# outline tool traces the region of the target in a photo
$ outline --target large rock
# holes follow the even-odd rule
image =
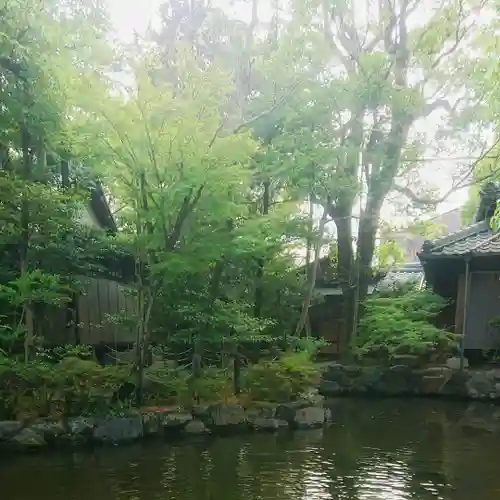
[[[133,441],[143,436],[143,432],[142,419],[140,415],[133,415],[135,416],[123,417],[112,417],[97,421],[96,426],[93,432],[93,439],[98,442],[105,443],[119,443]]]
[[[323,407],[312,406],[314,407],[303,408],[296,411],[292,424],[294,428],[301,429],[313,428],[317,428],[323,426],[326,420],[326,411]]]
[[[60,438],[66,434],[66,429],[61,421],[55,421],[47,419],[40,419],[31,424],[28,428],[34,431],[38,434],[41,435],[48,444],[55,444],[58,440]]]
[[[276,419],[287,422],[289,427],[297,429],[313,428],[322,426],[328,419],[331,415],[331,411],[323,406],[323,402],[319,403],[315,405],[307,404],[307,401],[303,400],[279,405],[276,410]]]
[[[189,421],[183,429],[183,430],[186,434],[195,435],[199,435],[206,434],[210,433],[210,431],[203,422],[203,421],[196,419]]]
[[[479,371],[472,373],[466,383],[467,395],[473,399],[495,399],[500,397],[500,391],[498,391],[496,385],[497,381],[494,370],[485,371]]]
[[[208,405],[194,405],[191,410],[191,413],[194,418],[196,418],[200,419],[204,421],[208,419],[209,417],[209,412],[210,406]]]
[[[468,398],[467,386],[467,382],[469,378],[469,375],[467,371],[458,371],[452,370],[449,378],[440,391],[440,395],[451,397]]]
[[[411,368],[418,368],[422,363],[422,359],[418,356],[407,354],[402,354],[396,355],[391,359],[391,365],[402,365],[407,366]]]
[[[277,406],[269,404],[264,406],[254,407],[247,410],[247,418],[249,425],[253,430],[260,431],[274,431],[279,429],[288,427],[288,423],[284,420],[276,418]]]
[[[165,412],[160,415],[160,421],[164,428],[182,428],[186,426],[193,418],[191,414],[183,412],[177,411],[172,412]]]
[[[68,419],[67,424],[67,433],[65,436],[68,441],[73,444],[81,444],[89,442],[93,439],[93,432],[96,425],[95,420],[90,418],[84,417],[76,417]]]
[[[386,369],[375,365],[364,366],[348,365],[344,366],[337,363],[333,363],[327,367],[320,383],[319,390],[320,394],[331,397],[347,394],[363,394],[370,391],[378,392],[384,389],[384,383],[380,384],[380,380],[383,376]]]
[[[449,368],[445,366],[439,367],[431,367],[421,370],[415,371],[416,382],[418,385],[418,393],[424,395],[436,395],[441,394],[444,388],[449,381],[453,374],[453,371]]]
[[[461,361],[460,357],[455,356],[447,359],[446,362],[447,367],[453,370],[459,370],[461,367]],[[464,358],[464,368],[468,368],[469,367],[469,363],[467,358]]]
[[[248,421],[251,428],[257,431],[265,431],[267,430],[272,431],[288,427],[288,422],[277,417],[277,405],[267,405],[265,406],[250,408],[247,412]]]
[[[163,426],[159,416],[158,412],[147,412],[142,413],[142,419],[143,435],[146,437],[151,436],[155,436],[163,433]]]
[[[303,401],[305,406],[306,402],[307,403],[311,406],[320,406],[323,404],[324,400],[324,396],[320,394],[317,388],[316,388],[308,390],[299,396],[299,401]]]
[[[284,420],[273,418],[258,417],[250,420],[250,425],[254,430],[259,431],[276,431],[280,429],[286,428],[290,427],[289,426],[288,422]]]
[[[208,408],[206,415],[206,419],[205,423],[209,426],[219,430],[230,429],[236,430],[245,428],[248,425],[247,420],[247,414],[242,406],[235,404],[218,404]]]
[[[355,394],[372,394],[398,396],[429,395],[437,395],[482,400],[500,400],[500,369],[496,368],[477,370],[466,369],[462,370],[455,370],[456,360],[436,366],[431,366],[420,368],[413,367],[413,357],[404,356],[392,361],[392,363],[400,362],[399,364],[383,365],[344,366],[337,363],[331,364],[325,370],[319,388],[321,394],[331,397]]]
[[[167,432],[180,430],[186,426],[193,418],[191,414],[177,410],[167,409],[160,409],[162,408],[149,411],[144,411],[142,415],[143,431],[145,436],[148,436],[160,434]]]
[[[42,448],[48,445],[46,441],[45,441],[44,437],[34,430],[30,428],[24,428],[18,433],[13,437],[9,441],[10,445],[15,448],[22,449],[33,449]]]
[[[415,384],[415,380],[412,369],[405,365],[395,365],[390,367],[382,373],[376,384],[375,389],[379,392],[386,395],[409,395],[416,392]]]
[[[22,428],[22,423],[18,421],[0,421],[0,440],[4,440],[9,438],[13,436],[19,432]]]

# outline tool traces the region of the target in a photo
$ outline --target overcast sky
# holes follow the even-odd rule
[[[162,0],[107,0],[117,36],[124,41],[131,39],[134,30],[140,33],[146,29],[150,21],[154,19]],[[433,162],[425,167],[425,177],[432,184],[436,185],[444,194],[451,184],[451,173],[453,169],[453,161]],[[438,208],[438,212],[443,212],[462,205],[467,198],[467,189],[453,193],[444,204],[443,202]],[[214,5],[223,4],[229,7],[231,12],[244,20],[250,16],[250,2],[247,2],[247,8],[231,8],[231,0],[213,0]],[[403,223],[398,216],[399,211],[387,206],[384,210],[384,219],[393,221],[398,225]],[[434,129],[439,125],[431,118],[424,126],[427,130]],[[457,152],[454,156],[461,156],[462,152]]]

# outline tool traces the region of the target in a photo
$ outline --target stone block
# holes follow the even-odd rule
[[[210,431],[203,422],[203,421],[197,419],[193,419],[187,423],[183,430],[186,434],[195,435],[201,435],[210,433]]]
[[[143,436],[142,418],[139,414],[134,416],[126,417],[110,417],[96,422],[96,426],[93,431],[93,439],[98,442],[107,443],[117,443],[133,441]]]
[[[293,423],[293,427],[299,429],[317,428],[323,426],[325,422],[326,418],[325,409],[320,407],[316,407],[312,407],[304,408],[297,410],[294,416]]]
[[[0,440],[4,440],[9,438],[21,431],[22,427],[22,423],[18,421],[12,420],[14,421],[0,421]]]
[[[34,430],[30,428],[24,428],[18,433],[10,439],[9,443],[15,448],[22,449],[34,449],[46,447],[47,443],[43,436]]]

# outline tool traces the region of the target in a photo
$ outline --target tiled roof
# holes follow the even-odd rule
[[[376,285],[376,291],[394,287],[396,285],[415,283],[416,284],[421,284],[424,279],[424,272],[420,262],[413,262],[405,264],[399,268],[395,268],[388,272],[384,278]]]
[[[449,235],[424,245],[419,257],[425,259],[426,256],[462,256],[468,254],[479,255],[496,254],[500,254],[500,232],[494,232],[490,227],[487,221],[481,221]]]

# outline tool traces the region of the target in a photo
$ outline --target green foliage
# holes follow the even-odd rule
[[[245,375],[244,384],[244,390],[252,401],[273,402],[288,402],[296,399],[309,389],[317,384],[319,377],[319,371],[312,361],[310,353],[306,351],[286,353],[276,360],[264,361],[251,365]]]
[[[375,295],[365,301],[365,313],[360,323],[359,334],[356,340],[355,351],[359,356],[374,355],[384,358],[400,354],[409,354],[424,355],[436,351],[449,351],[455,344],[455,334],[435,327],[432,322],[446,304],[446,300],[430,291],[416,289],[412,287],[403,287],[387,293]]]
[[[173,369],[163,363],[159,366],[153,366],[147,369],[144,386],[145,392],[145,399],[144,404],[148,406],[173,404],[184,398],[187,391],[189,376],[189,372],[181,370]]]
[[[84,345],[73,345],[69,344],[59,346],[49,349],[41,348],[37,349],[36,356],[37,359],[54,363],[59,362],[66,358],[89,360],[93,359],[93,353],[92,346]]]
[[[226,371],[213,368],[205,368],[197,377],[193,377],[189,371],[171,368],[163,364],[147,369],[145,385],[145,404],[150,406],[155,405],[166,405],[179,404],[185,407],[189,407],[196,403],[213,403],[226,399],[232,392],[231,381]]]
[[[402,263],[404,259],[404,254],[403,250],[399,247],[395,241],[391,240],[384,242],[380,243],[375,251],[374,256],[377,263],[377,269],[386,271],[394,266]]]
[[[188,382],[188,392],[185,404],[191,404],[195,401],[206,402],[210,403],[224,401],[231,397],[233,393],[232,380],[227,371],[214,368],[206,368],[201,373],[199,377],[191,377]]]
[[[490,61],[473,62],[455,38],[477,13],[476,1],[446,2],[417,24],[410,10],[399,6],[364,20],[355,15],[355,2],[291,2],[288,16],[282,16],[277,2],[268,30],[261,22],[245,24],[206,2],[164,1],[160,26],[142,41],[122,48],[110,43],[109,28],[102,2],[46,0],[35,2],[20,0],[2,6],[0,24],[0,100],[2,104],[0,135],[0,350],[12,352],[23,336],[37,338],[49,309],[64,308],[88,276],[126,277],[110,263],[127,256],[133,270],[126,278],[133,289],[135,314],[113,316],[116,329],[136,328],[143,355],[152,334],[159,341],[239,348],[243,343],[283,341],[296,326],[303,298],[305,275],[297,271],[296,255],[317,236],[313,222],[300,212],[306,199],[324,207],[337,226],[336,277],[360,275],[360,298],[375,256],[383,269],[401,258],[395,245],[382,245],[373,255],[382,207],[393,189],[405,184],[420,193],[421,153],[447,150],[440,137],[420,134],[417,125],[436,109],[446,111],[441,135],[459,140],[482,119],[466,114],[478,106],[470,100],[458,108],[441,103],[443,95],[487,93],[493,109],[499,110],[495,71],[481,71],[469,89],[464,75]],[[184,373],[167,370],[149,380],[152,399],[191,398],[193,391],[209,399],[221,390],[220,379],[209,371],[192,381]],[[102,183],[118,226],[118,237],[86,229],[77,222],[89,201],[87,191],[97,177]],[[492,50],[496,23],[485,22],[479,31],[473,28],[463,43]],[[392,327],[406,331],[405,342],[412,345],[410,326],[428,319],[409,318],[406,305],[391,313]],[[90,362],[84,352],[65,349],[38,355],[44,367],[74,357]],[[269,366],[277,380],[289,370],[285,359]],[[368,302],[369,330],[382,331],[388,322],[375,321]],[[63,163],[70,159],[70,177],[63,182]],[[285,382],[287,394],[295,395],[294,382]],[[426,346],[438,333],[426,329]],[[85,370],[72,367],[73,379]],[[359,224],[346,223],[354,216],[360,216]],[[351,255],[355,239],[358,255]],[[390,341],[386,350],[395,351]]]
[[[130,367],[114,366],[102,367],[93,361],[74,357],[65,357],[56,363],[45,360],[22,363],[12,358],[0,357],[0,407],[7,417],[23,419],[50,416],[70,416],[93,412],[107,413],[113,404],[115,392],[129,379]]]

